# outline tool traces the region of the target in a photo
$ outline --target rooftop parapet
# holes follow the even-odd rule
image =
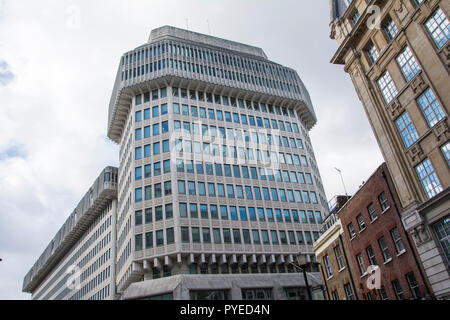
[[[74,210],[30,270],[24,278],[23,287],[23,291],[32,293],[35,289],[53,268],[80,238],[90,225],[112,199],[117,198],[117,183],[118,169],[114,167],[106,167],[87,192]]]
[[[148,43],[124,54],[121,58],[110,101],[107,134],[114,142],[119,143],[128,118],[134,95],[169,86],[182,86],[191,89],[203,90],[213,94],[232,95],[236,98],[254,99],[263,103],[295,109],[309,131],[316,123],[317,119],[308,92],[296,71],[268,60],[263,50],[259,48],[168,26],[152,30]],[[182,70],[174,64],[178,61],[178,65],[193,66]],[[207,53],[207,57],[194,54],[198,51]],[[226,57],[226,62],[220,63],[220,57]],[[205,70],[213,70],[213,74]]]

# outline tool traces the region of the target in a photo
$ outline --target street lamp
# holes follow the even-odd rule
[[[297,256],[297,262],[303,273],[304,278],[306,287],[307,288],[308,296],[309,300],[313,300],[312,295],[311,288],[308,281],[307,276],[306,270],[309,266],[310,269],[312,266],[316,266],[318,263],[314,261],[311,260],[311,254],[299,253]]]

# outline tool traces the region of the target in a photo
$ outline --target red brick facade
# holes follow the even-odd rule
[[[428,283],[425,285],[421,272],[424,274],[422,266],[420,271],[413,253],[417,255],[407,238],[397,211],[401,209],[389,172],[385,164],[382,164],[369,179],[338,213],[344,232],[344,237],[349,250],[349,258],[354,266],[355,274],[355,284],[362,293],[364,299],[408,299],[421,298],[429,296]],[[364,271],[371,264],[369,256],[374,257],[381,272],[381,290],[369,290],[366,283],[371,274],[361,272],[360,261],[363,260]],[[349,224],[353,224],[354,236],[350,235]],[[371,204],[375,210],[375,214],[370,215],[369,210]],[[397,295],[394,287],[398,288]]]

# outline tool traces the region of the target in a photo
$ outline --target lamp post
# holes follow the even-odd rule
[[[299,253],[297,256],[297,262],[303,273],[304,278],[309,300],[313,300],[312,295],[311,288],[308,281],[307,277],[306,268],[310,267],[317,264],[316,262],[311,261],[311,258],[309,254]]]

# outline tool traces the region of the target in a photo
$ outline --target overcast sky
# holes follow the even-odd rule
[[[319,121],[311,132],[312,142],[328,199],[345,191],[334,167],[342,169],[347,190],[353,194],[360,185],[383,161],[369,124],[349,77],[340,66],[329,64],[330,60],[337,48],[335,41],[330,39],[328,0],[196,0],[171,1],[167,0],[134,0],[130,1],[108,0],[73,1],[63,0],[0,0],[0,259],[0,299],[29,299],[31,295],[21,293],[23,278],[103,168],[108,165],[118,165],[118,146],[108,140],[106,134],[108,105],[120,57],[125,52],[145,43],[152,29],[166,24],[208,34],[208,20],[211,35],[256,46],[263,48],[269,59],[296,69],[309,91]]]

